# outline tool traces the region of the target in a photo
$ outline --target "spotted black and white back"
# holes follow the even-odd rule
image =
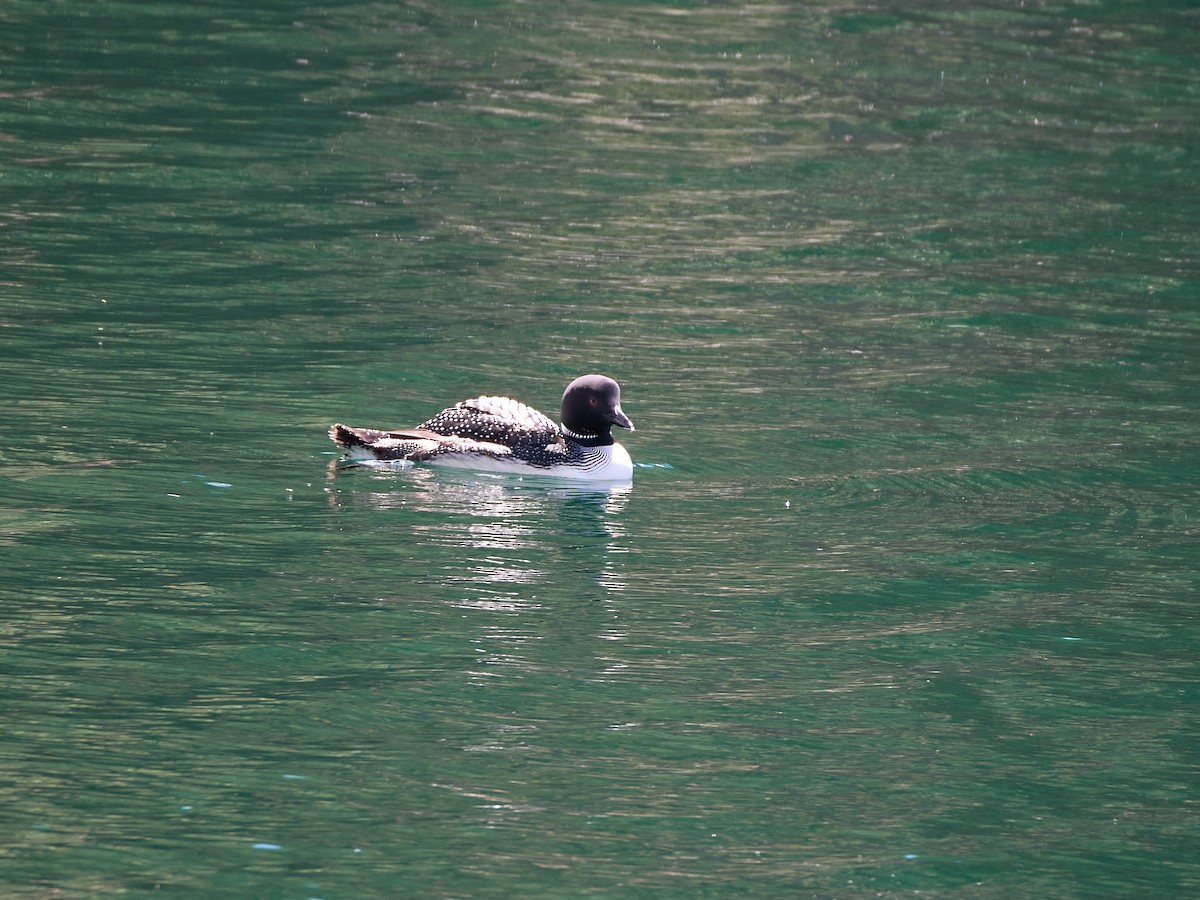
[[[556,423],[540,411],[508,397],[483,396],[459,402],[416,427],[439,434],[465,437],[480,441],[510,445],[513,438],[525,438],[545,444],[560,439],[561,433]]]
[[[468,439],[482,444],[476,451],[492,456],[495,450],[502,450],[504,456],[512,456],[540,466],[563,464],[568,458],[568,446],[557,424],[540,411],[510,398],[497,396],[483,396],[457,403],[417,426],[417,430]]]

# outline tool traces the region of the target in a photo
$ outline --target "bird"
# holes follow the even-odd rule
[[[634,425],[621,408],[619,384],[607,375],[589,374],[574,379],[566,388],[561,399],[561,426],[535,408],[505,396],[482,396],[458,402],[411,429],[382,430],[334,424],[328,434],[334,442],[346,450],[350,460],[358,462],[385,461],[410,461],[482,471],[515,473],[595,481],[631,481],[634,467],[626,449],[614,439],[611,429],[614,424],[634,432]]]

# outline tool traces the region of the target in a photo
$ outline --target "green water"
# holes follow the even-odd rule
[[[1188,2],[800,3],[436,2],[329,5],[9,1],[0,7],[0,718],[0,882],[6,896],[83,897],[167,892],[200,897],[1193,896],[1200,892],[1197,570],[1198,520],[1200,17]],[[552,412],[566,381],[589,370],[616,376],[637,432],[621,436],[637,467],[632,489],[606,492],[433,470],[335,470],[328,424],[412,425],[459,398],[503,392]]]

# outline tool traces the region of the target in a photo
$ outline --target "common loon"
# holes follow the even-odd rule
[[[568,385],[561,400],[561,426],[539,411],[508,397],[483,396],[457,403],[414,428],[394,431],[356,428],[336,423],[328,432],[334,442],[348,451],[349,458],[359,461],[389,461],[404,460],[485,471],[510,472],[599,481],[631,481],[633,466],[628,452],[611,436],[612,424],[634,431],[634,425],[621,409],[619,384],[609,377],[593,374],[577,378]]]

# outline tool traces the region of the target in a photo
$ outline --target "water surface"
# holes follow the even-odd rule
[[[0,10],[0,362],[4,382],[0,541],[1,884],[14,896],[139,894],[160,888],[200,895],[304,897],[422,896],[1189,896],[1197,893],[1196,548],[1200,299],[1195,258],[1200,24],[1188,4],[629,4],[623,3],[51,4],[15,1]],[[412,425],[461,397],[505,393],[553,413],[565,383],[588,370],[616,376],[637,432],[621,436],[637,465],[633,487],[608,491],[424,469],[337,469],[328,424]]]

